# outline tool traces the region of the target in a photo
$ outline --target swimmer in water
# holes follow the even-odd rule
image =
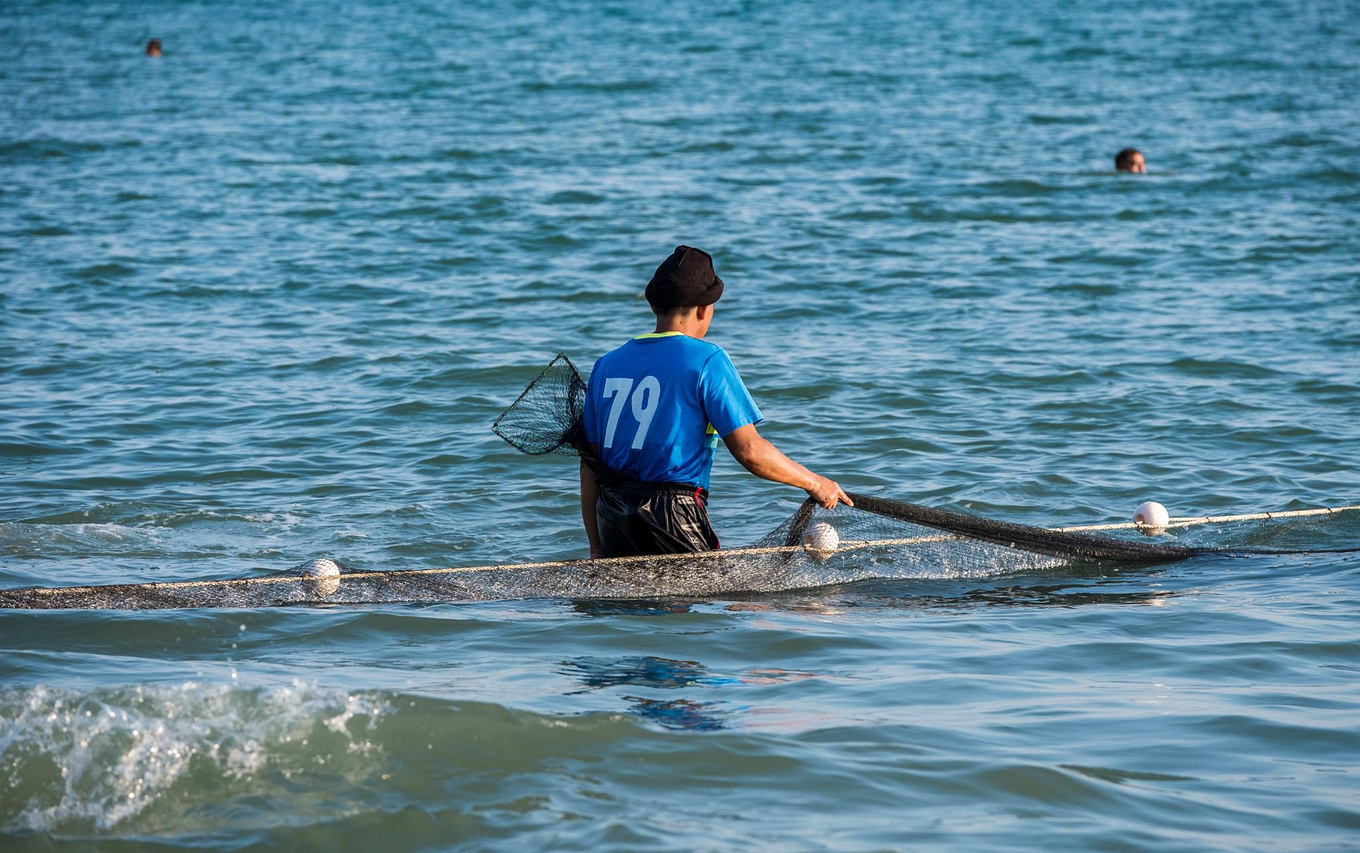
[[[159,39],[154,38],[149,40],[145,48],[145,54],[149,57],[154,57],[158,58],[162,56],[161,43]]]
[[[1115,155],[1115,166],[1117,171],[1141,174],[1146,172],[1146,166],[1143,154],[1135,148],[1124,148]]]

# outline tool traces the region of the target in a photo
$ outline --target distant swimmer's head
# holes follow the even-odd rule
[[[1117,171],[1141,174],[1146,172],[1145,158],[1141,152],[1134,148],[1124,148],[1115,155],[1115,166]]]
[[[723,293],[724,283],[715,273],[712,257],[702,250],[682,245],[678,247],[656,270],[645,291],[646,298],[655,313],[671,313],[678,309],[702,307],[716,303]]]
[[[161,40],[153,38],[149,40],[145,48],[145,54],[150,57],[162,57]]]

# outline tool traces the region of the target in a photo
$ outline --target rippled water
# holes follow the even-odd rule
[[[791,454],[856,490],[1038,525],[1125,519],[1140,500],[1159,499],[1179,515],[1360,503],[1360,11],[1348,3],[1061,4],[727,3],[255,4],[13,2],[0,10],[0,352],[0,584],[11,586],[247,575],[324,555],[374,570],[580,556],[573,465],[515,455],[488,424],[557,351],[583,364],[650,324],[639,291],[657,262],[682,241],[708,248],[729,285],[710,337],[729,350],[769,420],[763,432]],[[0,614],[0,829],[9,848],[261,847],[632,849],[1345,849],[1360,828],[1360,646],[1354,554],[1195,560],[1155,571],[1068,570],[888,581],[692,602],[520,602],[422,607]],[[792,513],[800,494],[750,478],[724,458],[715,469],[712,515],[726,544],[754,541]],[[1320,549],[1357,543],[1360,521],[1337,518],[1229,530],[1234,543]],[[1113,174],[1112,153],[1129,144],[1146,152],[1147,176]],[[166,44],[160,61],[140,54],[151,35]]]

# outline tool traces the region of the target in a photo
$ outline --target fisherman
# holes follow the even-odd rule
[[[756,476],[804,489],[821,507],[832,508],[839,502],[854,505],[838,484],[791,460],[757,432],[755,425],[764,419],[723,348],[704,341],[725,285],[715,272],[710,254],[682,245],[658,267],[644,293],[656,317],[655,331],[635,338],[596,361],[588,382],[583,425],[593,458],[581,464],[582,514],[592,558],[694,552],[718,549],[719,543],[706,511],[711,466],[719,438],[745,468]]]
[[[1115,156],[1115,166],[1117,171],[1139,174],[1147,173],[1144,155],[1139,150],[1130,147],[1120,150]]]

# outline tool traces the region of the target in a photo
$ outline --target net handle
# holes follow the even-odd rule
[[[851,492],[847,492],[858,509],[909,523],[932,528],[1006,547],[1054,556],[1088,559],[1120,560],[1150,564],[1173,561],[1215,552],[1219,549],[1150,544],[1035,527],[1011,522],[999,521]]]
[[[785,547],[801,545],[802,538],[807,527],[818,504],[813,498],[808,497],[800,506],[790,521],[791,526],[784,542]]]

